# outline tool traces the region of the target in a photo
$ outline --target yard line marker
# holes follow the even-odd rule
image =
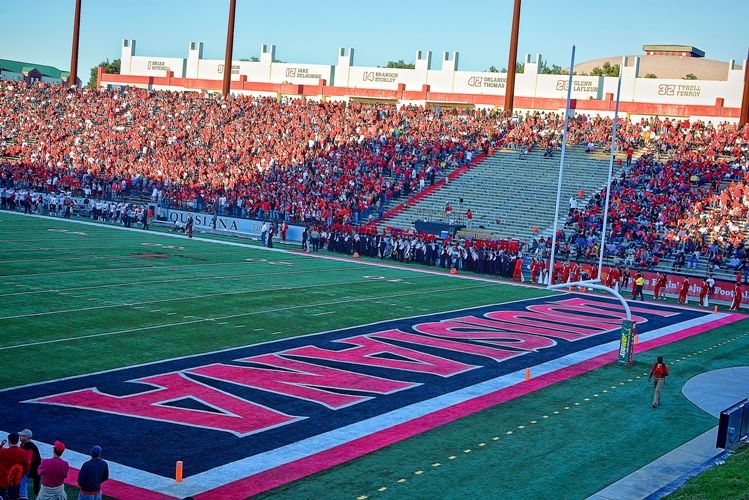
[[[56,339],[4,346],[0,347],[0,351],[57,343],[114,335],[179,326],[203,322],[208,320],[200,318],[194,320],[171,323],[106,332]],[[372,297],[368,299],[364,298],[344,299],[323,304],[306,304],[234,314],[210,319],[228,319],[300,309],[350,303],[365,302],[370,299],[384,297]],[[414,296],[428,294],[432,294],[436,292],[484,288],[501,284],[497,282],[491,282],[468,286],[433,288],[428,290],[398,294],[395,296]],[[455,312],[468,308],[463,308],[448,312]],[[322,333],[317,332],[311,335]]]
[[[534,288],[533,285],[507,282],[495,278],[474,276],[463,274],[450,275],[440,270],[421,269],[395,264],[356,260],[350,258],[319,254],[311,254],[295,250],[288,250],[277,248],[270,249],[250,244],[203,237],[196,237],[191,240],[196,242],[246,248],[261,252],[272,252],[293,256],[326,260],[332,260],[346,263],[393,270],[405,271],[410,274],[409,278],[414,278],[413,274],[433,275],[456,279],[529,288]],[[127,228],[94,222],[77,220],[62,220],[52,217],[33,214],[28,217],[80,225],[102,229],[101,234],[108,230],[116,230],[142,234],[142,231],[136,228]],[[188,242],[188,236],[166,233],[151,233],[161,238],[173,238]],[[180,266],[150,266],[149,269],[158,268],[183,268],[187,266],[199,266],[204,264],[185,264]],[[110,268],[106,271],[116,269],[130,271],[132,267],[124,267],[120,268]],[[91,269],[72,271],[73,272],[87,272]],[[60,274],[58,273],[40,273],[34,275],[45,274]],[[205,264],[207,266],[224,264]],[[60,273],[66,273],[71,271],[63,271]]]
[[[158,312],[161,310],[159,309],[154,309],[149,311],[152,313]]]
[[[330,314],[334,314],[336,312],[334,311],[327,311],[325,312],[324,312],[313,314],[313,316],[318,316]]]
[[[236,280],[242,280],[262,276],[276,276],[277,272],[271,273],[258,273],[250,275],[212,275],[189,278],[188,277],[163,280],[147,281],[138,281],[77,287],[73,287],[62,289],[67,291],[78,290],[87,290],[105,288],[123,287],[134,285],[147,285],[206,280],[220,279],[225,281]],[[36,291],[13,292],[0,294],[0,297],[15,295],[26,295],[47,292],[57,292],[61,289],[40,289]],[[285,272],[285,275],[292,274],[319,273],[320,269],[314,269],[310,270]],[[329,270],[337,272],[342,271],[356,270],[356,266],[342,266],[344,267],[333,268]],[[323,292],[312,292],[315,293],[325,293]],[[4,284],[14,284],[11,282]]]
[[[283,333],[284,332],[278,331],[276,332],[272,332],[271,335],[275,335]]]
[[[285,290],[307,289],[320,287],[363,284],[369,284],[372,280],[357,280],[311,285],[300,285],[292,287],[256,289],[237,290],[228,292],[220,292],[208,294],[162,299],[126,304],[113,303],[112,305],[103,305],[81,308],[62,310],[50,311],[20,315],[0,317],[0,320],[4,320],[61,314],[73,313],[98,309],[103,309],[136,304],[153,304],[162,303],[221,296],[264,293]],[[95,298],[90,298],[89,301],[95,301]],[[480,286],[489,286],[487,283]],[[461,289],[470,287],[457,287]],[[327,304],[317,304],[320,305],[329,305]]]
[[[241,328],[245,327],[245,325],[236,325],[235,328]]]
[[[264,329],[262,328],[257,328],[253,329],[253,331],[261,331]]]
[[[175,315],[178,313],[170,312],[166,314],[169,316]]]

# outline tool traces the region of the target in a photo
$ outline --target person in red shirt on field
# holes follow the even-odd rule
[[[41,478],[41,487],[40,494],[42,498],[65,498],[64,482],[67,476],[69,468],[69,464],[61,457],[65,450],[65,444],[59,441],[55,441],[53,445],[53,450],[54,454],[52,458],[42,460],[38,471]]]
[[[523,261],[522,257],[518,255],[515,262],[513,275],[511,280],[513,281],[525,282],[522,274],[522,267]]]
[[[669,371],[667,366],[663,361],[662,357],[658,355],[656,363],[652,367],[648,380],[650,381],[655,378],[654,386],[655,390],[654,397],[652,403],[652,407],[655,408],[660,404],[662,388],[665,381],[665,377],[669,375]]]
[[[734,286],[734,295],[730,309],[730,310],[734,311],[738,311],[740,307],[742,300],[742,296],[743,292],[742,285],[739,281]]]
[[[615,290],[619,290],[619,284],[621,277],[621,270],[618,266],[610,270],[608,277],[609,283],[610,284],[606,285]]]
[[[570,279],[570,277],[571,267],[569,262],[566,262],[562,264],[562,277],[561,282],[564,283],[568,283]]]
[[[537,259],[532,260],[531,269],[531,277],[532,283],[538,283],[538,277],[539,273],[541,270],[542,266],[541,262]]]
[[[663,273],[658,273],[656,282],[654,288],[654,300],[666,300],[665,294],[663,290],[667,285],[667,276]]]
[[[678,298],[678,302],[682,304],[687,304],[688,298],[689,282],[688,278],[685,277],[682,282],[680,288]]]
[[[708,296],[710,289],[710,285],[705,277],[702,282],[700,291],[699,300],[699,305],[705,307],[709,307],[709,301]]]
[[[284,221],[281,226],[281,228],[280,232],[282,241],[285,242],[288,229],[288,224]]]
[[[10,447],[4,448],[6,440],[0,441],[0,498],[9,499],[15,499],[19,497],[20,485],[21,481],[30,468],[31,454],[19,447],[19,433],[9,433],[7,440]]]

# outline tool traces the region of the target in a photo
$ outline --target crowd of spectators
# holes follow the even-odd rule
[[[541,148],[551,157],[560,146],[564,118],[558,113],[531,113],[509,117],[494,112],[307,100],[243,97],[226,98],[196,93],[141,90],[104,91],[12,82],[0,87],[0,184],[10,201],[18,189],[51,193],[68,192],[89,198],[122,200],[122,194],[145,193],[155,202],[183,208],[290,223],[309,222],[328,228],[334,224],[358,224],[382,215],[389,201],[421,190],[449,171],[468,163],[477,153],[499,147],[516,147],[524,155]],[[651,149],[622,173],[613,183],[605,255],[626,265],[653,267],[665,258],[673,259],[675,267],[695,267],[704,260],[712,268],[740,268],[748,259],[742,230],[749,210],[749,174],[747,168],[749,129],[731,125],[652,118],[637,121],[619,120],[619,150],[626,151],[629,165],[634,147]],[[560,256],[579,259],[592,258],[599,250],[604,188],[581,207],[572,209],[560,237]],[[579,115],[569,122],[568,146],[609,147],[612,119]],[[550,241],[535,241],[531,249],[548,248]]]
[[[351,103],[320,102],[308,100],[241,97],[226,99],[193,93],[159,92],[135,89],[119,92],[68,89],[62,86],[11,84],[0,89],[0,156],[15,158],[0,164],[0,181],[4,186],[67,191],[94,197],[115,197],[136,191],[173,205],[249,217],[283,219],[290,223],[313,219],[325,222],[356,222],[378,211],[389,200],[424,188],[446,171],[468,163],[476,152],[488,148],[501,138],[504,123],[491,113]]]
[[[510,119],[494,112],[305,100],[243,97],[224,98],[196,93],[128,89],[123,91],[81,90],[43,84],[10,83],[0,88],[0,183],[6,187],[30,187],[37,190],[67,191],[93,198],[121,199],[123,194],[141,193],[173,206],[264,219],[284,220],[289,223],[313,220],[328,223],[357,223],[379,213],[390,200],[419,191],[450,170],[469,163],[477,152],[503,145],[527,150],[558,144],[562,128],[562,114],[536,113]],[[612,120],[580,116],[570,123],[570,144],[605,144]]]
[[[650,150],[612,182],[606,244],[604,255],[630,267],[653,268],[664,258],[673,260],[672,269],[696,269],[700,262],[706,262],[709,273],[716,269],[733,271],[745,269],[749,263],[749,253],[745,247],[744,228],[749,207],[749,161],[749,127],[726,124],[715,126],[696,122],[663,120],[658,122],[649,141]],[[590,199],[586,206],[571,210],[563,230],[558,234],[561,253],[584,258],[596,255],[601,241],[600,235],[606,191],[605,187]]]

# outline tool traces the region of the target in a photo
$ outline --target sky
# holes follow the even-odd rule
[[[349,0],[285,1],[237,0],[234,48],[234,60],[258,56],[261,44],[276,44],[276,58],[293,63],[335,64],[339,47],[354,47],[356,66],[378,66],[397,59],[414,62],[416,50],[432,50],[432,69],[439,69],[443,51],[459,51],[459,70],[482,70],[507,67],[513,0],[475,0],[471,2],[436,0],[383,0],[359,2]],[[522,0],[518,56],[521,62],[525,54],[540,54],[548,63],[568,67],[571,47],[575,43],[577,62],[608,56],[642,54],[642,44],[669,43],[692,45],[704,51],[709,59],[744,61],[749,47],[749,0],[630,0],[624,3],[607,0]],[[136,39],[136,56],[186,57],[189,41],[203,41],[205,58],[223,59],[229,0],[82,0],[79,76],[85,82],[90,69],[104,59],[119,59],[121,38]],[[69,69],[75,0],[0,0],[0,58],[55,66],[63,70]]]

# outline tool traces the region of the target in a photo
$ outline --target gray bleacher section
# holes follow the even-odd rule
[[[541,234],[551,234],[561,152],[556,152],[552,158],[543,158],[544,151],[534,151],[521,160],[516,150],[502,150],[484,160],[456,180],[438,190],[380,225],[413,229],[415,220],[448,220],[443,209],[448,201],[453,208],[451,219],[456,223],[466,224],[465,212],[470,208],[474,214],[470,226],[459,234],[481,238],[512,238],[527,242],[533,237],[532,226],[536,226]],[[577,199],[580,207],[605,185],[608,172],[609,154],[602,151],[586,153],[582,146],[567,149],[559,220],[563,223],[569,209],[569,199],[580,190],[585,191],[584,199]],[[622,169],[614,163],[614,175],[618,175]],[[463,204],[458,203],[463,197]]]

